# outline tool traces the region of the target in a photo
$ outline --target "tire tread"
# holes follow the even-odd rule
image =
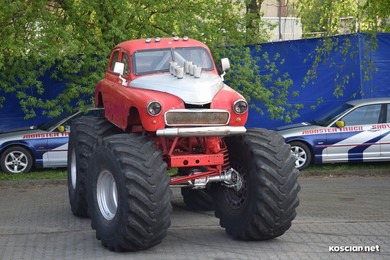
[[[295,210],[299,203],[298,194],[300,187],[297,181],[299,173],[294,164],[295,161],[289,145],[285,143],[283,138],[274,131],[263,129],[249,129],[245,135],[228,137],[227,142],[230,149],[235,149],[242,148],[249,149],[248,153],[250,158],[246,159],[251,166],[251,170],[250,174],[253,174],[254,180],[259,187],[254,190],[254,195],[255,205],[252,217],[249,217],[244,229],[238,231],[225,217],[222,209],[216,210],[215,214],[220,220],[220,225],[225,228],[227,233],[240,240],[262,240],[271,239],[281,235],[290,228],[292,220],[297,216]]]

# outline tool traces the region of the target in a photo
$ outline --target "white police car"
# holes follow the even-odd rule
[[[286,142],[291,145],[291,149],[297,158],[295,166],[299,169],[304,169],[311,163],[328,163],[349,162],[390,161],[390,98],[372,98],[349,101],[312,121],[289,125],[277,128],[276,131],[284,137]]]
[[[71,121],[83,115],[91,115],[100,116],[104,113],[102,109],[90,109],[85,113],[79,111],[71,115],[67,114],[40,125],[1,134],[0,135],[0,165],[3,172],[12,174],[28,172],[34,165],[36,168],[61,167],[67,167],[67,154],[70,125]]]

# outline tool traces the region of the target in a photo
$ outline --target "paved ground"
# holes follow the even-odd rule
[[[67,196],[67,188],[64,184],[26,185],[21,184],[10,187],[0,184],[0,260],[11,259],[341,259],[390,259],[390,176],[380,176],[378,177],[299,177],[302,188],[300,195],[301,204],[298,210],[298,215],[290,230],[279,238],[270,241],[256,242],[246,242],[236,241],[227,236],[214,217],[213,212],[199,213],[186,210],[179,195],[178,190],[174,191],[172,225],[162,243],[148,250],[134,253],[113,253],[103,248],[90,227],[89,220],[74,217],[71,213]],[[370,253],[339,253],[329,252],[329,246],[338,251],[343,246],[376,246],[380,246],[380,252]]]

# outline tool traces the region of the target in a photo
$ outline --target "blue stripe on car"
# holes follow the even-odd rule
[[[348,155],[348,160],[350,161],[363,162],[363,155],[364,151],[373,145],[379,145],[381,144],[377,142],[379,141],[386,136],[390,134],[390,131],[389,131],[385,133],[367,141],[358,146],[355,147],[349,150]],[[357,154],[355,157],[354,154]]]

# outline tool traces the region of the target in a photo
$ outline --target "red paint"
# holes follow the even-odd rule
[[[104,107],[106,118],[124,131],[148,135],[156,144],[157,148],[162,151],[164,160],[168,163],[168,168],[199,168],[208,169],[199,174],[172,179],[172,185],[203,177],[221,174],[222,170],[228,168],[229,164],[226,145],[220,137],[156,137],[155,132],[160,129],[167,128],[164,119],[164,113],[169,110],[186,108],[184,102],[177,96],[165,92],[129,87],[132,81],[145,75],[135,75],[132,66],[132,60],[134,53],[140,50],[195,47],[201,47],[212,56],[208,47],[201,42],[191,39],[185,41],[181,38],[177,42],[170,38],[162,38],[158,43],[152,38],[150,43],[146,43],[145,39],[128,41],[118,44],[112,52],[105,77],[97,85],[95,91],[95,106]],[[234,112],[233,103],[244,97],[225,84],[213,98],[210,105],[210,109],[222,109],[230,112],[229,126],[244,126],[247,120],[248,112],[240,115]],[[118,75],[113,73],[111,67],[115,56],[120,63],[127,59],[128,63],[129,73],[121,76],[128,82],[125,87]],[[163,110],[156,116],[149,115],[146,109],[149,101],[159,101]],[[213,59],[213,68],[206,73],[218,75]],[[170,72],[162,72],[167,74]]]

